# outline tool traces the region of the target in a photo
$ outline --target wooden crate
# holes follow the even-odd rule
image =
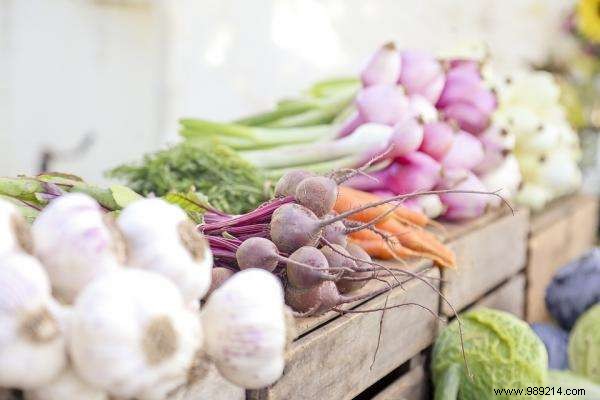
[[[182,391],[168,400],[201,400],[205,399],[218,400],[245,400],[245,391],[244,389],[234,385],[222,377],[218,372],[215,366],[211,365],[207,375],[200,381],[183,392]]]
[[[328,315],[317,318],[298,320],[297,327],[302,336],[293,343],[286,356],[286,365],[283,377],[270,388],[247,392],[248,398],[259,400],[280,400],[303,399],[338,400],[351,399],[432,344],[437,328],[436,317],[416,306],[408,306],[386,311],[381,325],[381,312],[346,314],[342,316]],[[419,304],[438,312],[439,296],[423,282],[413,280],[390,292],[376,297],[357,306],[353,305],[353,310],[368,310],[384,306],[387,296],[387,306],[411,302]],[[423,273],[436,288],[439,283],[439,269],[430,269]],[[430,264],[419,263],[414,270],[421,270]],[[370,282],[371,287],[382,283]],[[375,357],[380,331],[379,348]]]
[[[545,291],[557,269],[580,256],[595,245],[598,225],[598,202],[596,198],[583,195],[573,195],[554,202],[543,211],[532,216],[531,228],[528,247],[527,286],[526,317],[528,322],[541,322],[546,321],[550,318],[545,306]]]
[[[419,354],[409,361],[407,366],[407,370],[404,374],[373,396],[368,398],[372,400],[425,400],[429,398],[429,376],[425,362],[425,355]],[[363,395],[358,398],[363,398]]]
[[[525,294],[526,278],[524,273],[520,273],[507,281],[475,303],[473,308],[480,307],[484,307],[496,309],[511,313],[522,319],[525,314]]]
[[[484,216],[468,223],[457,225],[447,224],[449,245],[456,252],[458,269],[454,270],[444,269],[442,273],[442,292],[458,312],[481,298],[488,292],[520,271],[525,267],[527,251],[526,245],[529,228],[529,212],[525,209],[516,210],[514,216],[509,210],[501,209],[489,212]],[[442,313],[451,317],[454,313],[446,302],[441,302]]]

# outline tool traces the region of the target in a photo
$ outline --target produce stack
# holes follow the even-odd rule
[[[68,193],[55,198],[39,215],[30,228],[14,205],[4,200],[0,200],[0,317],[4,331],[0,340],[0,387],[24,390],[25,399],[42,400],[130,398],[143,399],[164,399],[200,382],[213,363],[225,378],[238,385],[249,388],[263,387],[278,379],[283,369],[283,354],[286,343],[293,334],[288,327],[281,283],[273,275],[258,269],[249,269],[238,274],[213,292],[198,315],[200,300],[205,296],[211,284],[213,258],[208,244],[182,210],[159,199],[141,199],[124,208],[116,220],[89,196],[82,193]]]

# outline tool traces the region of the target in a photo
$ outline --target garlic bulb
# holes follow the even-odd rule
[[[74,372],[72,368],[67,368],[55,379],[47,384],[35,389],[24,392],[24,400],[65,400],[69,399],[76,400],[108,400],[108,395],[104,392],[91,386],[85,382]]]
[[[66,361],[65,340],[58,321],[52,311],[52,301],[47,275],[36,258],[22,253],[13,253],[0,256],[0,386],[27,389],[41,385],[53,379],[64,368]]]
[[[202,333],[198,316],[187,309],[177,288],[165,278],[157,274],[137,269],[120,269],[97,278],[84,289],[75,302],[69,334],[69,349],[75,370],[84,380],[114,396],[142,400],[160,400],[187,383],[187,375],[193,364],[194,358],[202,343]]]
[[[30,229],[27,223],[14,205],[4,200],[0,199],[0,254],[16,251],[25,251],[31,254],[32,244]]]
[[[95,278],[105,273],[116,269],[124,257],[124,249],[115,234],[105,222],[99,205],[89,196],[79,193],[70,193],[62,196],[52,201],[40,214],[32,226],[35,252],[46,268],[56,296],[68,303],[72,302],[79,291]]]
[[[269,272],[259,269],[248,269],[235,274],[211,294],[203,309],[202,318],[205,340],[205,350],[215,363],[220,373],[232,383],[247,389],[257,389],[274,383],[282,375],[284,364],[284,349],[286,345],[286,324],[284,300],[282,286],[278,279]]]
[[[202,298],[208,290],[211,282],[212,256],[209,245],[181,209],[160,199],[144,199],[135,202],[123,210],[117,222],[125,237],[128,247],[128,265],[156,272],[168,278],[179,287],[186,302],[193,302]]]

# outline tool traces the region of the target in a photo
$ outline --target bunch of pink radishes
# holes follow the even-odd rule
[[[355,111],[341,127],[339,137],[350,136],[360,127],[368,123],[384,124],[393,128],[390,142],[392,159],[385,168],[374,173],[372,177],[356,176],[348,184],[358,189],[374,192],[384,196],[389,196],[433,189],[452,189],[486,191],[502,190],[505,198],[513,197],[520,183],[519,165],[510,152],[514,146],[514,136],[505,130],[493,125],[491,117],[497,106],[496,94],[486,84],[482,76],[480,62],[466,59],[438,60],[433,55],[420,51],[400,51],[390,42],[377,50],[367,63],[361,73],[362,87],[355,99]],[[424,196],[408,200],[404,203],[433,217],[441,216],[452,221],[468,219],[483,214],[487,206],[497,204],[498,199],[458,193]]]

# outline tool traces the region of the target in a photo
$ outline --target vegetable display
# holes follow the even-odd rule
[[[58,400],[80,398],[104,400],[110,398],[163,399],[185,391],[202,380],[211,363],[215,363],[223,376],[241,387],[258,388],[272,384],[282,373],[284,348],[294,335],[284,302],[283,288],[274,275],[252,268],[231,276],[223,286],[212,291],[211,297],[200,311],[200,298],[204,297],[211,285],[212,255],[207,242],[179,208],[159,199],[138,199],[123,209],[118,219],[86,194],[56,192],[30,228],[21,217],[16,205],[0,199],[1,234],[7,245],[0,248],[0,321],[4,329],[0,339],[0,387],[22,389],[26,399]],[[17,184],[34,182],[29,194],[39,189],[38,180],[21,180]],[[249,285],[258,288],[256,292],[241,290]],[[238,350],[241,358],[230,357]]]
[[[596,248],[581,258],[572,262],[558,270],[546,290],[545,302],[549,311],[552,316],[564,329],[569,330],[572,328],[576,321],[587,309],[600,302],[600,253],[600,249]]]
[[[581,173],[577,165],[580,155],[578,136],[569,124],[563,107],[560,103],[560,88],[551,74],[544,72],[527,72],[523,71],[508,76],[491,78],[498,95],[498,109],[494,114],[494,123],[512,133],[516,136],[515,154],[518,160],[524,183],[517,197],[517,201],[535,210],[539,210],[549,201],[559,196],[575,191],[581,185]]]
[[[171,192],[187,193],[191,191],[203,196],[214,206],[225,212],[236,213],[248,211],[269,198],[269,192],[261,171],[242,159],[232,150],[224,146],[209,145],[201,147],[195,147],[182,144],[155,153],[146,155],[140,163],[124,165],[113,169],[107,174],[111,177],[122,179],[135,191],[145,196],[152,194],[159,196],[164,196]]]
[[[568,351],[569,333],[561,328],[550,324],[542,323],[534,323],[531,327],[544,344],[548,353],[548,363],[550,369],[561,370],[569,369],[568,356]]]
[[[277,182],[275,192],[279,196],[248,213],[240,215],[229,215],[216,210],[207,211],[199,228],[210,244],[215,260],[214,279],[226,285],[229,279],[226,269],[233,271],[260,268],[281,276],[285,283],[286,303],[301,316],[317,315],[333,310],[338,310],[340,305],[373,296],[391,289],[387,285],[370,293],[353,293],[370,280],[386,277],[393,278],[391,287],[400,283],[400,279],[420,278],[416,274],[394,267],[387,268],[371,259],[370,255],[382,258],[405,258],[420,257],[429,258],[442,267],[455,267],[455,255],[424,228],[430,222],[427,216],[392,203],[417,195],[404,195],[386,200],[342,186],[338,186],[338,182],[348,177],[344,175],[318,176],[306,171],[296,170],[287,173]],[[488,192],[476,192],[469,195],[483,197]]]
[[[494,388],[516,388],[545,386],[547,379],[547,355],[544,345],[527,324],[511,314],[500,311],[482,308],[465,313],[460,317],[464,326],[464,349],[467,365],[463,358],[459,333],[459,324],[456,320],[449,324],[442,332],[438,338],[433,349],[431,366],[435,388],[435,400],[457,399],[468,400],[479,400],[489,398]],[[531,399],[541,399],[542,396],[524,396],[519,397]],[[497,397],[509,399],[508,395]]]
[[[581,316],[577,321],[571,333],[569,343],[569,363],[571,370],[599,384],[600,384],[600,304],[597,304]]]
[[[483,63],[468,59],[439,60],[427,52],[397,49],[393,43],[387,43],[374,53],[363,68],[359,80],[337,80],[318,83],[305,96],[314,103],[309,109],[290,107],[303,100],[284,102],[277,110],[229,124],[188,118],[181,120],[181,134],[189,145],[203,147],[212,141],[234,148],[238,155],[263,171],[268,178],[275,179],[295,168],[320,173],[346,168],[357,168],[375,157],[380,161],[369,169],[374,179],[359,175],[345,182],[348,186],[387,197],[438,188],[493,191],[501,189],[504,197],[509,198],[515,193],[520,181],[520,174],[514,160],[507,156],[514,146],[514,137],[491,123],[497,104],[496,96],[482,74]],[[434,218],[441,215],[448,220],[457,221],[480,216],[489,205],[499,205],[491,198],[474,200],[465,193],[457,193],[452,196],[431,195],[433,207],[414,200],[410,206]],[[303,116],[325,109],[316,104],[338,99],[345,106],[339,108],[335,117],[308,124]],[[271,118],[279,113],[286,114],[280,118],[289,121],[289,112],[304,123],[300,124],[279,123]],[[250,120],[253,126],[244,126]]]

